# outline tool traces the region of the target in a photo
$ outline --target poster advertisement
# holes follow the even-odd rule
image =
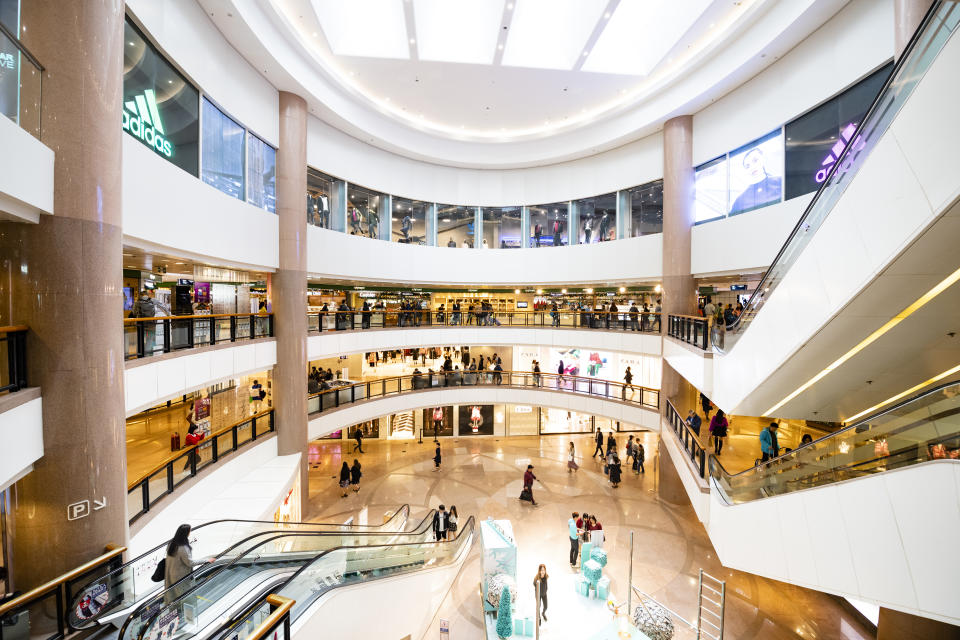
[[[784,147],[782,130],[777,130],[729,154],[729,191],[731,205],[729,211],[730,215],[749,211],[781,201],[782,194],[784,159]]]
[[[453,407],[449,405],[441,407],[432,407],[423,409],[422,423],[425,437],[453,436]]]
[[[493,405],[459,405],[459,436],[476,435],[494,435],[494,409]]]
[[[194,302],[199,303],[207,303],[211,302],[211,283],[204,283],[198,282],[194,284]]]
[[[727,209],[727,192],[728,166],[725,156],[695,168],[695,222],[701,222],[725,216]]]
[[[77,617],[82,620],[86,620],[96,616],[109,600],[109,592],[105,583],[97,583],[88,590],[77,606],[75,613]]]

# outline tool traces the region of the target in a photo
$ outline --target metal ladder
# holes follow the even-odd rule
[[[697,630],[697,639],[709,638],[713,640],[722,640],[723,636],[725,600],[725,582],[706,573],[700,568],[699,576]]]

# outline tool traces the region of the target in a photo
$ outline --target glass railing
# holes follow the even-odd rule
[[[308,395],[308,414],[314,414],[371,399],[415,391],[452,387],[488,385],[528,389],[535,388],[554,391],[569,392],[623,402],[655,410],[659,410],[659,390],[606,380],[550,373],[534,373],[530,372],[453,370],[421,373],[377,379],[365,382],[349,383],[336,380],[329,382],[332,388]]]
[[[729,474],[716,457],[709,458],[709,470],[714,485],[728,504],[736,504],[858,478],[927,462],[960,460],[960,382],[943,385],[914,397],[880,413],[771,460],[736,474]]]
[[[829,174],[818,190],[736,321],[727,326],[722,322],[715,322],[711,330],[711,342],[718,352],[729,351],[797,260],[850,184],[917,85],[960,23],[960,3],[939,0],[933,4],[902,55],[898,60],[888,80],[831,168]]]
[[[706,453],[699,439],[699,434],[694,432],[669,400],[666,400],[666,418],[682,446],[684,451],[693,463],[701,478],[706,478]]]
[[[168,540],[137,557],[122,564],[114,563],[95,575],[88,575],[80,588],[72,591],[73,596],[67,599],[68,624],[75,629],[89,628],[103,618],[134,606],[162,590],[163,583],[152,582],[151,577],[159,562],[165,557]],[[230,554],[241,543],[254,540],[258,537],[275,535],[279,532],[303,531],[339,534],[354,531],[369,531],[385,533],[402,531],[406,527],[409,514],[409,505],[402,505],[385,524],[376,526],[346,525],[339,523],[278,523],[269,521],[221,520],[202,524],[192,528],[191,535],[192,556],[197,559],[220,558]]]
[[[29,328],[24,325],[0,327],[0,363],[5,363],[0,365],[0,394],[17,391],[27,386],[27,376],[26,339]]]
[[[513,327],[545,327],[612,330],[651,333],[659,333],[661,329],[660,312],[642,311],[631,312],[628,308],[615,312],[590,310],[526,311],[472,311],[464,309],[460,311],[415,310],[404,311],[396,310],[351,310],[308,313],[308,330],[312,332],[340,330],[360,330],[403,327],[456,326]]]
[[[259,600],[243,615],[235,621],[225,625],[214,633],[210,640],[262,640],[266,638],[273,640],[290,640],[290,614],[295,601],[273,594],[269,594]]]
[[[177,616],[184,610],[190,614],[181,619],[178,632],[193,635],[221,621],[223,616],[239,604],[238,600],[251,595],[251,591],[266,588],[282,596],[293,598],[277,586],[285,582],[290,570],[308,566],[320,556],[333,550],[352,555],[369,555],[362,550],[398,547],[423,547],[433,536],[431,511],[413,532],[350,532],[345,534],[281,533],[265,539],[261,538],[242,546],[242,552],[232,554],[201,568],[139,607],[139,615],[131,616],[124,625],[119,636],[122,640],[137,640],[157,637],[171,616]],[[312,584],[313,590],[323,585]]]
[[[271,408],[248,417],[212,433],[198,444],[186,446],[142,476],[128,485],[128,517],[131,524],[151,509],[157,502],[194,477],[203,469],[218,462],[221,458],[275,430],[273,409]]]
[[[204,346],[274,336],[273,313],[254,314],[217,314],[124,319],[124,350],[126,360],[143,358],[163,353]]]
[[[11,100],[0,103],[1,112],[37,139],[41,138],[41,87],[44,68],[15,35],[0,22],[0,95],[13,96]]]
[[[709,319],[699,316],[677,315],[669,315],[667,325],[667,334],[671,337],[702,349],[706,350],[708,345]]]

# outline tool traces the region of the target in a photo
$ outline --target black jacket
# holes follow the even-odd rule
[[[433,524],[433,528],[436,538],[439,539],[442,532],[446,532],[449,527],[448,514],[445,510],[442,514],[438,511],[434,513]]]
[[[354,465],[350,470],[350,479],[352,484],[358,484],[361,476],[362,476],[360,465]]]

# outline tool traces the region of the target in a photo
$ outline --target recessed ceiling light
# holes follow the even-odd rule
[[[509,10],[512,10],[514,7],[513,3],[508,3],[506,7],[508,11]]]
[[[441,220],[443,221],[442,222],[448,223],[452,221],[451,220],[450,218],[445,218]]]
[[[135,43],[132,41],[131,41],[127,43],[129,44],[127,45],[131,46],[135,46]]]
[[[567,293],[567,289],[566,288],[562,288],[564,289],[561,289],[561,293],[565,294]]]
[[[611,13],[610,12],[606,12],[603,17],[605,18],[603,19],[608,19],[611,17]]]
[[[711,23],[709,26],[710,30],[711,29],[715,27],[715,23]]]
[[[314,32],[312,33],[313,37],[317,37],[318,35],[318,33],[316,32]]]
[[[415,39],[411,38],[409,41],[410,44],[415,44]]]
[[[583,57],[586,57],[590,54],[588,53],[590,52],[586,51],[582,53]]]
[[[498,46],[498,50],[503,50],[504,47],[503,44],[499,44]]]

